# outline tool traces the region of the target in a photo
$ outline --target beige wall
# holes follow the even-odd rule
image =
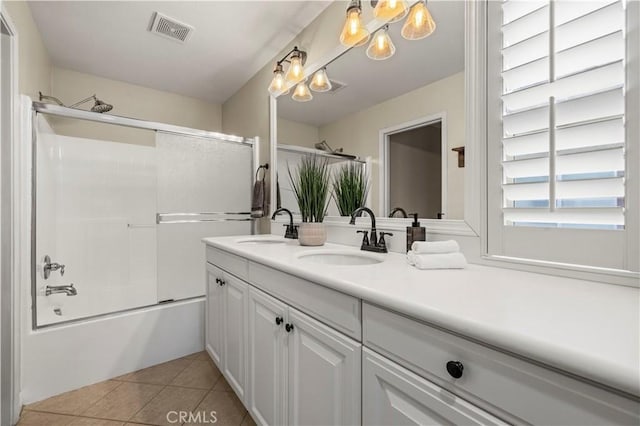
[[[434,126],[427,126],[396,134],[390,137],[389,153],[389,186],[390,210],[395,207],[402,207],[409,213],[417,212],[420,218],[430,218],[435,219],[441,210],[442,181],[441,168],[441,137],[440,129]]]
[[[33,99],[38,99],[38,91],[49,92],[51,88],[51,64],[49,56],[44,45],[39,31],[34,22],[29,8],[27,2],[23,1],[4,1],[3,6],[7,12],[18,34],[18,57],[19,67],[18,76],[20,93],[30,96]]]
[[[222,109],[221,105],[185,96],[153,89],[61,68],[55,67],[52,70],[52,87],[51,94],[67,105],[74,103],[94,94],[100,99],[115,106],[111,114],[211,131],[222,131]],[[55,119],[51,121],[57,133],[73,136],[111,140],[121,142],[154,145],[154,132],[131,129],[119,126],[98,124],[79,120]],[[79,107],[88,109],[94,104],[90,101]]]
[[[342,146],[346,152],[365,157],[373,157],[371,175],[372,179],[371,196],[374,210],[379,211],[379,130],[407,122],[440,113],[446,113],[446,128],[442,128],[446,134],[448,146],[447,154],[447,205],[445,211],[447,219],[464,219],[464,168],[457,168],[457,153],[451,151],[451,148],[465,145],[464,130],[465,123],[464,110],[464,73],[461,72],[361,111],[352,114],[338,121],[321,127],[319,131],[319,138],[331,141],[332,146]]]
[[[319,142],[319,129],[314,126],[285,119],[278,117],[277,122],[277,131],[278,143],[281,144],[301,146],[310,148],[314,148],[314,145]]]

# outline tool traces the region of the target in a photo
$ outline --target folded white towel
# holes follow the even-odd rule
[[[412,245],[411,250],[418,254],[432,254],[453,253],[461,251],[458,244],[455,240],[448,240],[446,241],[432,241],[434,242],[419,241],[413,242]]]
[[[459,252],[455,253],[429,254],[417,254],[410,250],[407,255],[407,259],[409,264],[419,269],[465,269],[467,262],[463,254]]]

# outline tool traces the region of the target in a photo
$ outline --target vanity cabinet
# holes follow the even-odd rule
[[[205,327],[205,345],[214,362],[226,377],[229,384],[241,400],[245,400],[247,372],[247,357],[248,293],[249,288],[248,284],[228,273],[210,264],[207,264],[207,309]]]
[[[252,287],[249,296],[249,410],[257,423],[267,425],[293,425],[308,424],[347,425],[360,424],[360,371],[361,345],[313,318]]]
[[[467,425],[506,425],[508,424],[450,392],[414,374],[395,363],[366,348],[363,351],[363,425],[437,425],[444,424]]]

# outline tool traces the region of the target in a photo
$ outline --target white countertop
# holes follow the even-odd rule
[[[297,241],[287,240],[286,244],[260,244],[238,243],[242,236],[205,238],[207,244],[370,302],[520,355],[635,395],[640,396],[640,289],[471,264],[465,270],[419,270],[407,264],[405,255],[394,253],[383,254],[384,262],[377,264],[353,266],[339,266],[320,264],[297,258],[301,252],[335,250],[360,251],[353,247],[331,244],[316,248],[299,246]],[[243,237],[246,238],[281,238],[271,235]]]

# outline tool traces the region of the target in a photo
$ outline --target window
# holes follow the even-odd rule
[[[629,38],[629,23],[637,31],[637,6],[622,0],[577,1],[573,0],[509,0],[502,2],[489,2],[488,37],[488,134],[489,254],[622,270],[638,270],[638,261],[633,259],[629,239],[638,237],[637,179],[628,178],[637,172],[638,164],[637,100],[638,78],[632,70],[638,60],[636,34]]]

